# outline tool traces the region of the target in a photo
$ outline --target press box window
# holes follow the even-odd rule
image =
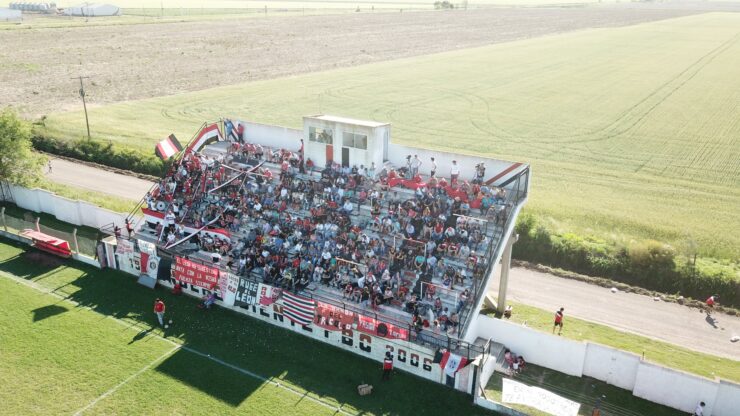
[[[354,133],[344,132],[343,135],[343,147],[349,147],[363,150],[367,150],[367,135]]]
[[[327,144],[333,144],[333,131],[330,129],[324,129],[313,127],[309,127],[309,141]]]

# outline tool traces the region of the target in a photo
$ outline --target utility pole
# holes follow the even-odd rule
[[[85,98],[86,94],[84,89],[83,78],[86,79],[91,77],[87,77],[79,76],[80,86],[79,93],[82,99],[86,122],[88,140],[91,140],[90,130],[89,123],[88,115],[86,107],[86,102]],[[74,79],[78,79],[76,78],[71,78]]]

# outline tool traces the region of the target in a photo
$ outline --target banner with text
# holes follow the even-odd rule
[[[321,302],[317,302],[314,320],[314,324],[322,328],[333,331],[351,330],[355,319],[355,313],[333,305]]]
[[[253,305],[258,304],[258,299],[259,289],[260,283],[246,279],[240,278],[236,291],[235,304],[237,306],[245,307]]]
[[[504,377],[503,381],[502,398],[502,403],[510,403],[521,404],[532,407],[555,416],[577,416],[580,408],[580,404],[559,396],[546,390],[536,387],[531,387]]]
[[[383,322],[373,318],[361,315],[359,315],[358,325],[357,329],[362,332],[369,334],[392,339],[408,340],[409,334],[407,329]]]
[[[210,290],[213,290],[219,282],[219,269],[200,264],[180,257],[176,257],[173,272],[173,278],[181,282],[206,288]]]

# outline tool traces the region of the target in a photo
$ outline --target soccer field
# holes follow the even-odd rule
[[[4,387],[0,391],[1,414],[25,415],[78,414],[122,415],[137,414],[374,415],[406,415],[493,414],[472,405],[472,397],[397,371],[390,382],[380,383],[379,364],[280,329],[218,308],[207,313],[195,308],[196,302],[193,298],[171,298],[162,290],[154,291],[137,285],[134,278],[120,273],[79,266],[73,262],[58,264],[53,259],[8,243],[5,239],[0,244],[0,298],[4,313],[0,315],[0,380]],[[155,322],[151,304],[156,296],[164,298],[174,325],[165,333],[150,326]],[[364,382],[376,385],[372,395],[359,397],[355,387]]]
[[[695,239],[701,254],[736,259],[740,253],[740,235],[732,231],[740,228],[740,107],[738,97],[740,78],[732,68],[740,68],[740,14],[712,13],[619,28],[591,30],[266,81],[223,87],[197,92],[98,107],[89,111],[94,136],[150,151],[155,141],[173,132],[186,140],[203,121],[229,115],[252,121],[298,127],[303,115],[322,113],[392,122],[394,141],[445,150],[481,154],[497,158],[531,162],[535,177],[528,209],[540,214],[556,229],[603,236],[625,242],[633,238],[651,238],[672,243],[679,248]],[[48,135],[75,138],[84,130],[84,116],[79,111],[49,115],[45,123]]]

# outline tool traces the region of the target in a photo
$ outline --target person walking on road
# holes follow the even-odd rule
[[[155,301],[154,306],[154,312],[156,315],[158,319],[160,326],[164,327],[164,318],[165,310],[166,308],[164,303],[161,299],[157,298]]]
[[[562,307],[557,311],[556,311],[554,320],[553,333],[554,335],[555,329],[559,327],[558,334],[560,336],[563,328],[564,308]]]
[[[716,304],[718,304],[720,299],[719,295],[711,295],[706,301],[706,311],[707,315],[711,315],[711,312]]]
[[[386,352],[386,354],[383,363],[383,367],[382,380],[388,380],[390,379],[390,375],[393,369],[393,360],[392,356],[390,352]]]

